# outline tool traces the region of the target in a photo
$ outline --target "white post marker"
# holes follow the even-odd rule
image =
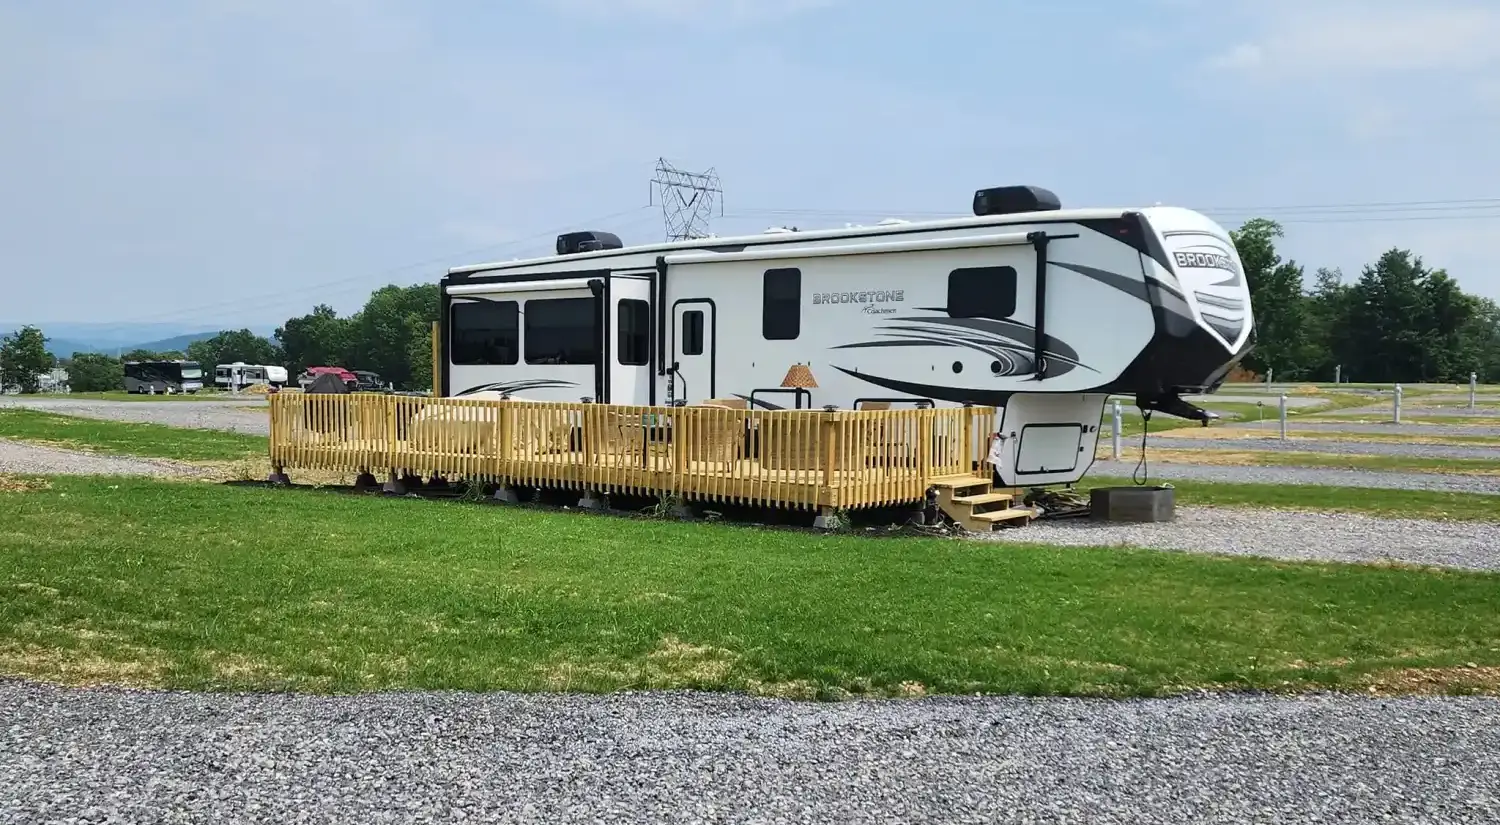
[[[1334,382],[1336,385],[1341,383],[1341,365],[1336,365],[1335,370],[1335,378]]]
[[[1471,411],[1476,410],[1477,376],[1477,372],[1471,372],[1469,383],[1469,399],[1468,406]]]
[[[1113,401],[1112,418],[1112,459],[1118,462],[1121,458],[1122,442],[1122,406],[1119,400]]]
[[[1401,424],[1401,415],[1403,390],[1400,384],[1394,385],[1393,400],[1393,423],[1397,424]]]
[[[1288,403],[1286,394],[1281,394],[1279,398],[1280,440],[1286,441],[1288,436]]]

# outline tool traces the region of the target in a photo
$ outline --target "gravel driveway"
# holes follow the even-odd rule
[[[1395,519],[1327,512],[1247,510],[1197,506],[1179,508],[1174,522],[1151,524],[1097,523],[1086,519],[1042,520],[1020,528],[977,534],[976,540],[1073,546],[1128,546],[1152,549],[1271,557],[1281,559],[1344,562],[1394,562],[1500,571],[1500,505],[1493,522],[1445,522],[1410,519]]]
[[[1271,466],[1255,467],[1204,465],[1148,461],[1148,478],[1154,481],[1203,481],[1207,482],[1356,487],[1360,488],[1422,490],[1500,495],[1500,476],[1397,472],[1290,466]],[[1083,480],[1087,483],[1098,482],[1101,477],[1129,478],[1136,469],[1136,461],[1097,460]]]
[[[1500,821],[1500,700],[1477,698],[1206,698],[1125,702],[1010,698],[802,704],[719,695],[646,694],[597,697],[441,694],[390,694],[332,698],[74,690],[0,681],[0,822],[580,822],[951,823],[1028,822],[1113,823],[1378,822],[1475,823]]]
[[[0,396],[0,407],[20,407],[81,417],[137,423],[152,423],[178,427],[230,431],[256,435],[269,435],[269,416],[265,398],[204,401],[180,401],[162,402],[140,401],[108,401],[81,399]]]
[[[91,454],[69,450],[38,446],[0,439],[0,473],[48,475],[144,475],[160,477],[173,476],[207,475],[211,472],[204,468],[161,459],[130,458]]]

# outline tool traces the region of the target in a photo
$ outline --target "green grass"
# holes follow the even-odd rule
[[[1162,464],[1185,463],[1204,463],[1216,466],[1267,466],[1314,467],[1424,473],[1483,474],[1500,472],[1500,459],[1439,459],[1405,456],[1359,455],[1253,449],[1238,450],[1172,450],[1168,457],[1161,457],[1161,450],[1154,447],[1150,454],[1153,460]],[[1098,453],[1101,458],[1108,458],[1109,449],[1102,446]],[[1138,451],[1133,458],[1122,456],[1125,461],[1138,460]],[[1192,453],[1192,458],[1183,458],[1188,453]],[[1500,476],[1495,482],[1500,488]]]
[[[118,479],[53,479],[49,489],[0,494],[0,673],[73,683],[108,682],[200,689],[282,689],[341,692],[386,689],[538,690],[729,689],[798,697],[956,693],[1155,695],[1195,688],[1355,688],[1406,669],[1500,664],[1500,575],[1373,566],[1321,565],[1112,549],[1049,548],[938,539],[873,539],[316,492]],[[1449,689],[1495,689],[1483,683]]]
[[[1257,484],[1238,484],[1171,480],[1178,504],[1316,510],[1394,517],[1466,521],[1500,521],[1500,495],[1433,491],[1299,485]],[[1131,479],[1090,474],[1087,478],[1088,487],[1132,484]],[[1157,463],[1151,471],[1152,484],[1162,483],[1157,474],[1163,465]]]
[[[267,437],[227,432],[172,427],[154,424],[108,421],[61,415],[29,409],[0,409],[0,438],[115,455],[195,461],[240,459],[253,454],[267,454],[269,442]]]
[[[1485,427],[1500,427],[1500,411],[1496,411],[1494,415],[1435,415],[1403,413],[1402,423],[1449,425]],[[1391,421],[1391,411],[1382,411],[1381,413],[1362,416],[1319,416],[1318,421],[1350,423],[1385,423]]]
[[[1223,419],[1209,426],[1238,426],[1263,420],[1272,424],[1279,420],[1279,400],[1272,394],[1264,406],[1246,402],[1210,402],[1202,405],[1205,409],[1219,414]],[[1345,394],[1330,394],[1317,397],[1320,402],[1317,406],[1288,407],[1288,419],[1303,417],[1313,414],[1368,405],[1371,399]],[[1149,430],[1154,433],[1191,427],[1202,427],[1201,423],[1159,413],[1154,413]],[[1139,410],[1126,403],[1122,415],[1122,436],[1140,436],[1145,426]],[[1107,404],[1102,423],[1107,432],[1112,422],[1112,412]],[[1222,393],[1231,394],[1226,388]]]

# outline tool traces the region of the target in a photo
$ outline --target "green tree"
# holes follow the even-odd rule
[[[1376,263],[1366,266],[1357,282],[1353,286],[1348,333],[1351,352],[1359,380],[1381,382],[1411,381],[1420,379],[1429,369],[1428,343],[1425,339],[1431,333],[1429,296],[1425,284],[1428,273],[1421,261],[1406,250],[1392,249],[1383,254]]]
[[[354,352],[358,368],[378,372],[383,379],[402,387],[422,386],[425,378],[425,385],[430,386],[430,357],[419,359],[413,355],[418,352],[430,353],[430,330],[439,313],[439,287],[435,284],[422,284],[406,287],[386,286],[373,293],[362,310],[354,317],[355,341]]]
[[[350,320],[339,318],[331,306],[318,304],[310,314],[289,320],[274,332],[274,337],[280,348],[288,368],[295,376],[311,366],[349,366],[353,339],[353,325]]]
[[[56,363],[56,359],[46,348],[47,339],[38,327],[27,325],[0,338],[0,388],[17,387],[24,394],[37,393],[39,386],[39,377],[52,369]]]
[[[73,392],[105,392],[123,389],[123,368],[120,360],[107,355],[96,353],[74,353],[66,365],[69,376],[69,386]]]
[[[1428,271],[1422,284],[1426,314],[1420,321],[1423,331],[1423,370],[1419,377],[1423,380],[1465,382],[1470,372],[1477,371],[1483,359],[1481,338],[1473,334],[1471,324],[1480,310],[1480,301],[1477,297],[1464,293],[1456,281],[1443,270]]]
[[[1314,286],[1304,300],[1307,334],[1303,362],[1306,372],[1305,378],[1316,380],[1332,380],[1336,375],[1347,374],[1340,367],[1346,364],[1350,356],[1347,340],[1352,289],[1344,280],[1342,272],[1335,268],[1319,268],[1314,275]]]
[[[1303,291],[1303,269],[1293,261],[1283,261],[1275,249],[1275,242],[1285,236],[1282,227],[1275,221],[1258,217],[1247,222],[1239,229],[1230,233],[1242,262],[1250,294],[1256,326],[1256,343],[1254,351],[1245,359],[1245,367],[1263,374],[1270,368],[1278,377],[1301,378],[1307,371],[1306,359],[1308,340],[1306,310]]]
[[[221,331],[210,338],[194,342],[188,347],[187,357],[208,369],[220,364],[240,362],[248,364],[275,365],[281,364],[284,355],[273,342],[246,329]]]

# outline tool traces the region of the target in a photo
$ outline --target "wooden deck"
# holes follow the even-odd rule
[[[764,411],[705,406],[672,408],[383,396],[280,394],[272,397],[271,460],[277,468],[427,475],[527,486],[558,487],[608,493],[645,494],[783,508],[863,508],[921,502],[935,479],[967,476],[988,482],[989,468],[984,464],[995,408],[801,411]]]

